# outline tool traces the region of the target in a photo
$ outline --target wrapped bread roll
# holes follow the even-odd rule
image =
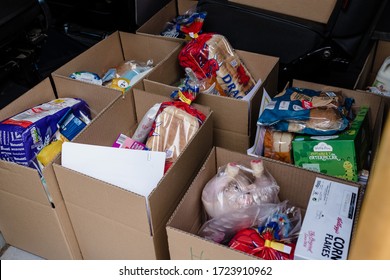
[[[204,33],[197,38],[189,42],[182,50],[179,55],[179,63],[184,68],[188,67],[192,69],[199,80],[207,80],[212,81],[214,76],[216,78],[217,88],[220,89],[219,94],[223,96],[227,96],[240,99],[250,92],[250,90],[255,86],[255,81],[240,59],[224,36],[216,34]]]

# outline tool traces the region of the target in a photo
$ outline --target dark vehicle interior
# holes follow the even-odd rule
[[[0,12],[0,109],[4,107],[43,79],[49,76],[51,72],[104,38],[116,30],[133,33],[160,9],[170,1],[165,0],[3,0]],[[234,48],[273,55],[281,57],[282,67],[281,77],[289,78],[294,77],[343,86],[347,88],[352,86],[353,82],[360,70],[371,44],[379,39],[389,39],[390,23],[388,17],[390,10],[388,1],[354,1],[340,0],[341,9],[337,19],[325,35],[334,34],[330,44],[327,36],[316,52],[305,53],[283,66],[283,59],[288,57],[288,48],[284,51],[273,48],[283,34],[294,32],[287,24],[276,27],[281,31],[280,35],[268,34],[250,21],[244,14],[245,20],[234,22],[234,26],[247,30],[247,25],[254,29],[247,32],[258,32],[258,38],[246,45],[244,40],[236,36],[245,36],[244,32],[225,33]],[[199,1],[199,8],[209,11],[210,17],[204,27],[207,31],[224,32],[223,27],[218,19],[218,14],[211,4],[224,1]],[[276,24],[268,19],[275,19],[278,15],[257,16],[263,11],[251,11],[252,14],[257,13],[256,19],[263,25]],[[354,49],[342,48],[346,46],[343,41],[336,37],[343,33],[348,33],[348,44],[353,45]],[[267,38],[269,44],[257,44]],[[239,14],[234,10],[231,15],[239,18]],[[319,75],[326,77],[326,81],[318,80]],[[312,39],[318,43],[317,36]],[[354,17],[347,15],[353,12]],[[311,40],[308,36],[305,40]]]

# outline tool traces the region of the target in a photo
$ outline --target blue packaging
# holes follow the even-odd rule
[[[84,100],[76,98],[62,98],[50,101],[31,108],[16,115],[0,122],[0,159],[31,167],[36,167],[36,156],[42,148],[50,143],[58,129],[57,125],[60,120],[68,113],[70,108],[77,117],[81,117],[81,113],[89,117],[90,113],[89,107]]]

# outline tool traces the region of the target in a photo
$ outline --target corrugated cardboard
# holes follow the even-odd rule
[[[170,22],[178,16],[183,15],[190,9],[195,9],[196,5],[197,5],[197,1],[189,0],[176,0],[178,1],[173,0],[166,5],[141,26],[136,30],[136,34],[139,34],[154,37],[162,37],[166,39],[166,40],[170,40],[180,42],[185,42],[185,39],[177,38],[164,37],[160,35],[166,26],[168,22]]]
[[[51,163],[43,169],[43,173],[52,202],[50,202],[36,170],[9,162],[0,161],[0,228],[6,240],[9,244],[47,259],[81,259],[82,257],[66,207]],[[82,83],[58,84],[56,91],[52,86],[52,82],[47,78],[0,111],[0,120],[4,119],[34,106],[57,98],[66,97],[81,98],[87,102],[91,112],[92,121],[114,101],[123,97],[119,91],[109,91],[103,87],[97,88],[90,84]]]
[[[235,50],[256,81],[262,80],[262,84],[248,102],[243,100],[213,95],[199,94],[194,101],[194,103],[210,107],[214,113],[214,128],[218,130],[214,133],[216,144],[222,147],[241,152],[246,152],[253,140],[256,130],[256,122],[258,117],[263,91],[264,88],[272,96],[276,94],[277,86],[279,59],[275,57],[268,56],[239,50]],[[152,90],[160,84],[169,85],[176,84],[182,78],[184,78],[184,72],[177,59],[180,49],[175,51],[151,73],[143,80],[144,84],[145,90]],[[159,91],[158,93],[169,96],[172,91],[164,92]],[[228,138],[229,134],[231,137],[238,136],[235,138]]]
[[[118,66],[129,60],[133,60],[140,63],[145,63],[149,60],[153,61],[154,68],[160,63],[173,51],[181,46],[181,42],[168,41],[161,38],[146,36],[117,31],[93,46],[56,70],[51,74],[56,87],[60,82],[69,86],[74,83],[81,84],[86,82],[74,80],[68,76],[74,72],[81,71],[87,71],[95,73],[102,77],[108,69]],[[118,92],[118,90],[106,87],[109,91]],[[95,87],[104,87],[100,86]]]
[[[48,259],[79,259],[81,256],[76,239],[53,172],[50,166],[44,169],[44,173],[55,208],[50,203],[36,170],[12,163],[3,161],[0,161],[0,228],[7,243],[14,246]],[[46,79],[0,111],[0,119],[2,120],[34,106],[51,100],[56,98],[49,79]]]
[[[376,44],[375,53],[373,50],[367,58],[360,75],[356,83],[355,88],[357,90],[366,91],[368,87],[372,86],[378,72],[384,61],[390,54],[390,41],[380,41]],[[383,96],[382,101],[384,108],[383,114],[383,119],[387,119],[390,106],[390,97],[386,96]]]
[[[206,120],[193,138],[153,191],[147,198],[150,206],[150,214],[151,220],[149,224],[145,197],[136,194],[63,167],[59,162],[54,164],[55,171],[84,259],[169,259],[169,254],[165,228],[166,223],[203,161],[212,147],[212,113],[209,108],[198,105],[194,105],[208,116]],[[133,90],[134,98],[128,94],[114,103],[90,126],[73,141],[78,143],[111,146],[119,133],[131,136],[141,119],[150,107],[159,102],[170,100],[166,97],[137,89]]]
[[[362,206],[358,225],[357,225],[355,237],[351,244],[350,255],[350,259],[357,260],[390,260],[390,239],[388,237],[390,233],[390,227],[388,223],[383,222],[383,217],[390,217],[390,205],[389,201],[390,195],[390,166],[388,161],[388,157],[390,153],[390,119],[386,120],[381,143],[377,153],[375,168],[371,173],[370,178],[370,186],[367,188]],[[377,238],[372,238],[374,233],[381,233]]]
[[[215,147],[212,151],[168,222],[167,227],[168,241],[171,259],[176,260],[203,259],[256,259],[253,256],[231,249],[226,246],[201,238],[197,233],[203,223],[204,212],[201,200],[202,191],[207,182],[216,174],[219,167],[233,161],[248,165],[250,161],[253,157],[221,148]],[[278,183],[280,187],[279,197],[281,201],[288,199],[290,203],[304,210],[306,209],[316,177],[317,177],[344,183],[353,186],[361,186],[355,183],[342,180],[296,167],[276,161],[263,158],[265,167],[273,176]],[[361,194],[360,192],[359,206],[361,202]]]

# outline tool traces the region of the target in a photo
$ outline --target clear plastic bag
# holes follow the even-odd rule
[[[262,203],[275,203],[279,202],[278,194],[280,189],[277,183],[273,177],[265,168],[261,159],[251,160],[251,168],[232,162],[219,168],[218,172],[205,186],[202,192],[202,202],[206,212],[210,218],[218,217],[226,213],[229,213],[241,208],[247,208],[253,205],[259,205]]]
[[[295,246],[302,224],[302,214],[300,209],[294,206],[291,206],[288,201],[283,201],[274,208],[275,211],[263,222],[257,219],[255,226],[241,229],[235,234],[228,244],[229,247],[250,254],[254,255],[263,259],[272,260],[292,260],[294,257]]]

